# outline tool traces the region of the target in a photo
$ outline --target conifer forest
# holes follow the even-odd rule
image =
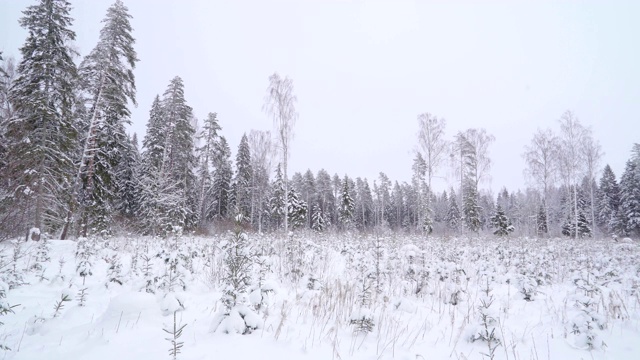
[[[150,104],[138,102],[136,76],[138,57],[134,15],[127,6],[130,1],[115,0],[103,15],[92,49],[76,47],[75,0],[32,0],[23,2],[20,22],[8,25],[27,32],[20,48],[0,51],[0,354],[5,359],[285,359],[634,359],[640,355],[640,143],[619,143],[626,151],[626,159],[609,157],[596,131],[574,110],[558,113],[552,126],[528,135],[529,141],[508,150],[519,154],[525,171],[508,175],[522,180],[522,188],[508,188],[491,182],[494,149],[499,138],[481,125],[461,129],[449,115],[424,111],[407,120],[415,127],[405,155],[412,158],[407,178],[387,176],[384,161],[374,163],[375,179],[356,173],[334,174],[330,157],[324,167],[302,170],[290,161],[296,150],[296,129],[306,116],[299,105],[305,94],[285,72],[264,73],[262,95],[252,100],[268,124],[262,129],[242,129],[239,144],[225,134],[238,124],[215,108],[195,109],[188,103],[193,91],[179,74],[172,75]],[[145,134],[132,131],[133,120],[147,124]],[[146,109],[145,119],[134,119],[133,108]],[[616,173],[610,161],[627,161]],[[365,141],[362,146],[376,147],[375,141]],[[621,131],[638,131],[638,124]],[[328,138],[327,147],[339,147]]]

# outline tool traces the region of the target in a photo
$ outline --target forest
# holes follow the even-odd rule
[[[640,144],[621,144],[630,148],[625,170],[616,178],[595,133],[570,110],[558,115],[555,128],[539,129],[518,151],[525,166],[524,189],[502,189],[494,195],[488,186],[492,168],[491,148],[497,138],[482,127],[465,129],[448,138],[446,114],[419,113],[415,121],[410,179],[391,180],[384,172],[384,162],[375,180],[318,169],[290,173],[290,159],[297,121],[304,122],[292,77],[266,73],[264,98],[256,100],[273,126],[271,131],[245,129],[234,156],[215,108],[200,120],[186,100],[189,90],[177,75],[151,103],[143,139],[129,131],[136,99],[136,42],[128,8],[117,0],[107,9],[97,43],[88,54],[80,54],[72,44],[76,36],[68,0],[38,0],[26,7],[19,23],[28,33],[17,59],[0,54],[0,351],[6,359],[136,359],[145,358],[202,359],[218,358],[393,359],[628,359],[638,355],[640,308]],[[447,188],[435,186],[445,177]]]
[[[556,129],[540,129],[520,151],[527,170],[523,175],[529,185],[526,189],[501,189],[497,195],[481,188],[491,173],[490,147],[495,138],[480,127],[460,131],[451,139],[444,138],[446,120],[426,112],[418,116],[411,180],[392,180],[382,171],[370,182],[353,174],[333,175],[321,168],[291,175],[286,170],[297,114],[293,80],[275,73],[268,78],[263,110],[274,122],[273,132],[248,129],[233,155],[215,111],[198,121],[186,101],[184,83],[178,75],[152,103],[143,140],[127,132],[131,106],[136,104],[135,66],[138,60],[128,10],[120,1],[108,9],[97,45],[83,58],[68,44],[75,38],[67,2],[51,1],[28,7],[19,24],[30,31],[17,59],[4,59],[0,87],[0,233],[4,239],[32,232],[62,239],[93,235],[105,236],[124,233],[163,236],[177,230],[204,234],[230,228],[234,215],[243,214],[247,227],[256,232],[301,229],[316,231],[369,231],[380,226],[404,233],[446,235],[489,233],[504,235],[591,237],[638,235],[640,220],[640,145],[629,144],[630,158],[619,182],[606,161],[596,136],[570,111],[560,114]],[[438,191],[430,187],[433,177],[446,172],[453,186]]]

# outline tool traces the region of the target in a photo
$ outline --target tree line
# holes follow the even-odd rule
[[[298,115],[292,79],[275,74],[269,77],[263,110],[274,121],[274,132],[252,130],[242,136],[234,158],[215,111],[199,122],[186,100],[183,80],[177,75],[153,101],[141,147],[136,135],[125,132],[131,116],[129,106],[136,103],[135,67],[138,62],[128,9],[118,0],[107,11],[97,45],[76,65],[77,54],[69,44],[75,38],[68,0],[42,0],[26,9],[19,25],[29,30],[18,62],[3,59],[0,74],[0,237],[5,238],[27,234],[36,239],[41,232],[63,238],[93,235],[109,235],[122,230],[161,237],[176,231],[203,231],[223,227],[241,213],[246,225],[258,231],[309,229],[316,231],[369,231],[383,227],[398,231],[452,235],[488,232],[501,236],[514,232],[532,236],[640,235],[640,145],[635,144],[619,183],[608,164],[601,171],[602,149],[588,127],[584,127],[573,113],[567,111],[559,120],[559,132],[539,129],[523,152],[529,186],[523,191],[502,189],[495,197],[481,186],[490,177],[491,162],[489,147],[496,139],[484,129],[473,128],[457,132],[452,139],[445,139],[446,120],[427,113],[418,115],[418,134],[410,181],[393,181],[383,172],[370,184],[366,178],[331,175],[324,169],[288,174],[289,149]],[[451,188],[437,193],[431,185],[435,176],[448,169]]]

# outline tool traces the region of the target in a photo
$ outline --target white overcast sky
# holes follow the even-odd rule
[[[524,188],[522,149],[538,127],[558,130],[557,120],[566,109],[572,110],[585,126],[591,126],[606,154],[603,163],[610,163],[619,178],[634,142],[640,142],[640,1],[461,2],[445,1],[191,1],[124,0],[130,10],[139,62],[135,72],[139,107],[133,109],[132,130],[144,137],[150,104],[157,93],[163,93],[171,78],[178,75],[184,79],[186,99],[200,120],[209,112],[217,112],[223,129],[235,155],[241,135],[251,129],[272,130],[272,122],[261,112],[269,75],[276,71],[293,79],[298,102],[299,117],[291,150],[290,172],[324,168],[332,174],[367,177],[371,183],[382,170],[393,180],[410,181],[418,113],[429,112],[447,120],[447,137],[470,127],[485,128],[497,138],[490,150],[493,161],[491,186],[495,194],[503,185],[511,189]],[[95,44],[109,0],[72,1],[77,48],[84,57]],[[17,56],[27,34],[17,23],[23,9],[34,1],[0,0],[0,48],[6,56]]]

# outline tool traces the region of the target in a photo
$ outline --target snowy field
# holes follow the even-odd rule
[[[5,359],[171,359],[172,340],[181,346],[177,359],[486,359],[637,359],[640,353],[640,253],[638,245],[630,240],[506,239],[428,239],[390,234],[375,236],[294,235],[289,241],[275,236],[249,235],[246,249],[235,247],[236,262],[229,261],[230,247],[237,237],[230,235],[209,238],[175,237],[164,240],[145,238],[123,238],[97,240],[2,243],[2,277],[7,292],[4,301],[13,307],[13,312],[0,317],[0,343],[12,349],[1,351]],[[234,306],[226,307],[222,300],[224,293],[237,295]],[[236,292],[230,279],[241,279]],[[242,271],[230,273],[230,263]]]

